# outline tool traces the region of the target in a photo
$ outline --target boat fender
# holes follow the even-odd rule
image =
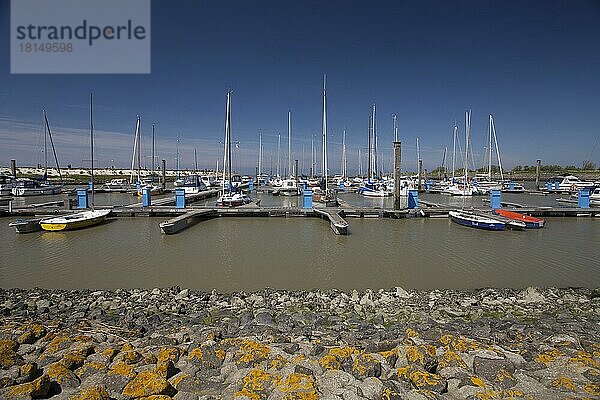
[[[571,191],[574,192],[575,192],[577,188],[575,184],[572,184],[570,188]]]

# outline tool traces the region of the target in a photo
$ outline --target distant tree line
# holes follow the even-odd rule
[[[574,165],[563,166],[557,165],[541,165],[541,172],[548,173],[565,173],[577,171],[594,171],[598,169],[597,164],[589,160],[585,160],[580,168]],[[522,173],[536,173],[536,165],[517,165],[511,170],[505,170],[505,172]],[[441,175],[443,176],[446,171],[444,167],[439,166],[428,173],[435,175]],[[476,173],[487,173],[489,168],[483,167],[475,170]],[[499,174],[500,171],[498,166],[492,166],[492,174]],[[464,174],[464,168],[455,169],[455,174]],[[447,173],[451,174],[450,169]]]

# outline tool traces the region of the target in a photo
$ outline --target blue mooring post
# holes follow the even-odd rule
[[[557,181],[555,181],[554,184],[554,188],[555,190],[559,190],[559,184],[561,184]]]
[[[175,192],[175,200],[176,208],[184,208],[186,207],[185,202],[185,190],[183,189],[176,189]]]
[[[513,181],[510,181],[509,185],[509,189],[510,191],[514,191],[515,185]]]
[[[431,187],[432,183],[432,181],[431,180],[427,180],[426,183],[426,191],[429,191]]]
[[[94,185],[93,182],[90,181],[88,184],[88,187],[90,191],[94,189]]]
[[[342,179],[339,183],[339,189],[340,191],[344,191],[345,189],[345,185],[343,180]]]
[[[253,180],[250,180],[249,183],[249,190],[252,192],[254,188],[254,184]]]
[[[151,206],[151,196],[150,189],[148,188],[143,188],[142,191],[142,205],[143,207],[147,207]]]
[[[303,190],[303,203],[302,207],[305,209],[310,209],[313,207],[312,202],[312,194],[313,194],[312,190],[308,189],[304,189],[306,190]]]
[[[546,186],[546,188],[549,192],[552,188],[552,183],[551,181],[547,181]]]
[[[502,208],[501,207],[501,191],[499,190],[490,190],[490,208],[493,210]]]
[[[408,208],[410,209],[414,209],[418,208],[418,190],[409,190],[408,193]]]
[[[78,204],[77,208],[82,209],[86,209],[88,206],[88,193],[87,189],[78,189],[77,192],[78,200]]]
[[[588,189],[580,189],[578,193],[578,207],[581,208],[590,208],[590,194]]]

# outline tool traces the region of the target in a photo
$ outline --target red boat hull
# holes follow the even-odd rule
[[[545,225],[545,220],[541,219],[527,215],[507,210],[498,209],[493,211],[496,214],[507,218],[524,222],[526,224],[526,228],[530,229],[534,229],[541,228]]]

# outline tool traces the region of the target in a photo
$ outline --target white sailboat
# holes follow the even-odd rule
[[[465,119],[466,123],[465,130],[466,140],[465,147],[464,178],[462,182],[455,182],[447,188],[443,191],[453,196],[473,196],[473,187],[469,184],[468,179],[468,156],[470,136],[471,120],[471,112],[470,110],[465,113]],[[453,182],[454,180],[454,156],[453,158]]]
[[[26,178],[22,179],[18,179],[12,183],[10,193],[14,196],[33,196],[58,194],[62,192],[62,176],[55,149],[46,111],[43,110],[44,140],[44,175],[40,180]],[[52,184],[48,180],[48,164],[47,141],[49,137],[61,184],[59,185]]]
[[[332,194],[329,190],[328,183],[327,137],[327,124],[326,79],[326,75],[324,75],[323,82],[323,109],[322,132],[322,175],[320,186],[313,189],[313,201],[326,204],[327,205],[333,205],[337,202]]]
[[[234,188],[232,184],[231,157],[231,91],[227,91],[226,117],[225,128],[224,154],[222,184],[221,186],[222,190],[217,202],[217,207],[235,207],[251,203],[252,199],[241,192],[241,188],[239,187]]]
[[[90,139],[91,161],[90,177],[91,195],[91,210],[58,217],[54,217],[42,219],[39,223],[42,228],[47,231],[57,231],[78,229],[96,225],[104,221],[111,211],[110,209],[106,210],[94,210],[94,148],[92,102],[92,95],[90,92]]]

